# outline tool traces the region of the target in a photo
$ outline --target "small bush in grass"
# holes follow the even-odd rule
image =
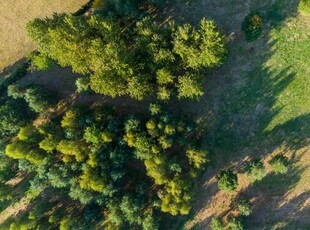
[[[269,161],[269,163],[273,169],[276,174],[283,174],[287,173],[289,166],[289,162],[288,158],[282,155],[278,155],[274,157]]]
[[[262,162],[258,159],[254,159],[256,160],[251,161],[248,166],[248,172],[250,176],[253,180],[257,180],[259,181],[263,179],[265,177],[266,173],[266,171],[263,162]]]
[[[235,174],[230,170],[224,170],[226,171],[221,171],[218,178],[218,186],[220,190],[227,192],[231,192],[236,190],[238,186],[238,179],[236,174]]]
[[[256,11],[252,11],[248,16],[246,16],[242,24],[242,29],[245,34],[246,38],[247,41],[250,42],[254,41],[259,38],[262,33],[263,29],[263,23],[262,14]]]
[[[228,229],[231,230],[244,230],[245,228],[245,226],[243,220],[241,218],[234,217],[230,218],[230,219],[228,223]]]
[[[237,204],[237,208],[238,210],[242,216],[249,216],[252,212],[252,208],[250,203],[248,199],[244,198],[243,198],[239,200]]]
[[[225,230],[225,227],[222,221],[218,218],[214,217],[213,219],[212,217],[211,225],[212,226],[210,226],[212,230]]]

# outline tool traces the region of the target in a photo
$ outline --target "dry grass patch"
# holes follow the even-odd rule
[[[20,59],[23,58],[26,53],[35,49],[33,42],[28,38],[25,29],[26,23],[34,18],[50,16],[55,12],[74,12],[87,2],[87,0],[71,0],[67,1],[55,0],[52,1],[48,0],[16,0],[12,1],[1,1],[0,14],[0,62],[0,72],[6,67],[11,65]]]

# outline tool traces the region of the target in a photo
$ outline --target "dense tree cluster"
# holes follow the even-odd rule
[[[203,83],[208,70],[221,65],[227,54],[224,37],[217,28],[214,22],[203,18],[197,26],[187,24],[179,25],[174,21],[155,19],[151,14],[164,0],[95,0],[90,2],[74,15],[55,14],[50,18],[36,19],[28,23],[27,30],[30,36],[37,44],[38,50],[28,55],[27,65],[13,78],[4,85],[8,93],[0,103],[0,206],[13,198],[7,194],[11,187],[5,183],[17,173],[31,177],[26,196],[37,197],[25,212],[11,220],[8,229],[94,229],[98,227],[106,229],[132,229],[155,230],[160,228],[161,218],[166,215],[185,215],[190,213],[192,198],[195,192],[195,180],[205,167],[207,160],[207,152],[202,146],[203,132],[193,118],[180,114],[178,108],[171,108],[169,103],[171,99],[180,98],[198,99],[204,94]],[[17,82],[27,71],[36,69],[42,71],[56,64],[64,67],[68,66],[81,75],[76,81],[77,93],[91,91],[113,97],[126,95],[137,100],[152,98],[152,102],[149,107],[149,112],[122,113],[117,109],[103,106],[83,106],[78,103],[56,110],[57,96],[45,87],[23,81]],[[233,191],[237,185],[236,176],[225,174],[222,184]],[[87,15],[83,14],[92,7],[94,11]]]
[[[111,228],[131,228],[135,226],[140,226],[144,229],[156,229],[158,224],[158,215],[153,214],[162,211],[173,215],[189,213],[193,190],[192,179],[196,177],[204,167],[207,157],[205,150],[201,149],[199,135],[195,130],[197,125],[189,119],[170,114],[157,111],[156,115],[150,115],[148,119],[135,115],[127,117],[118,116],[112,109],[104,107],[92,110],[82,107],[73,107],[68,109],[61,118],[56,117],[47,123],[36,126],[31,124],[24,126],[5,148],[5,153],[11,158],[29,162],[24,165],[24,170],[35,172],[37,184],[45,184],[67,192],[69,196],[85,205],[95,204],[105,211],[104,217]],[[186,142],[190,138],[192,143]]]
[[[155,93],[160,100],[168,100],[172,95],[176,95],[180,98],[198,98],[203,95],[203,70],[221,65],[226,54],[226,49],[223,37],[217,29],[214,22],[203,19],[196,28],[188,24],[178,26],[174,23],[159,23],[148,17],[126,26],[121,25],[117,21],[97,15],[79,17],[61,14],[55,14],[52,18],[42,19],[36,19],[27,25],[28,33],[37,44],[41,55],[35,58],[41,60],[39,64],[45,66],[45,60],[53,59],[63,66],[70,66],[75,72],[88,75],[90,88],[97,93],[114,97],[124,95],[140,100]]]

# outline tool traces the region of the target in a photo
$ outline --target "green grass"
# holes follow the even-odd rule
[[[256,51],[265,58],[257,57],[264,60],[248,60],[255,65],[245,73],[240,71],[242,85],[235,87],[231,85],[220,95],[219,116],[220,119],[216,126],[214,136],[215,146],[225,146],[226,149],[235,151],[244,147],[255,146],[265,140],[268,135],[268,142],[276,142],[282,138],[277,134],[281,133],[282,137],[287,139],[291,137],[295,140],[296,136],[310,138],[310,52],[310,25],[307,24],[310,17],[300,16],[290,20],[286,25],[271,30],[269,42],[261,46],[257,45],[254,49],[270,50],[267,52]],[[242,47],[238,47],[234,51],[238,52],[241,56],[244,51]]]
[[[304,215],[310,210],[306,207],[301,208],[297,205],[307,202],[310,184],[309,179],[310,172],[309,163],[310,117],[310,15],[301,14],[297,16],[291,17],[284,22],[282,17],[267,18],[268,24],[265,28],[264,35],[252,44],[248,44],[240,38],[230,44],[230,60],[220,69],[215,78],[208,80],[207,85],[208,98],[204,99],[198,107],[202,108],[210,114],[206,116],[208,131],[208,145],[210,152],[212,170],[205,177],[208,183],[214,172],[240,163],[247,157],[266,157],[273,152],[286,153],[292,157],[290,170],[286,176],[269,173],[263,180],[251,184],[242,191],[250,197],[263,198],[254,204],[259,207],[254,212],[249,222],[251,229],[282,229],[276,227],[284,218],[283,229],[309,229],[309,219]],[[220,194],[215,193],[210,196],[204,195],[202,200],[196,197],[202,205],[205,201],[206,206],[196,205],[209,213],[214,213],[218,215],[217,205],[209,201]],[[201,216],[197,215],[187,223],[189,227],[198,222],[202,222],[201,227],[210,220],[200,220]],[[204,194],[209,190],[203,187],[199,194]],[[196,209],[192,212],[200,211]]]

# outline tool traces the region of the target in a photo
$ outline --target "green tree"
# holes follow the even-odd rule
[[[263,179],[266,175],[267,174],[264,166],[263,161],[262,163],[259,159],[255,159],[249,163],[248,168],[248,172],[250,176],[253,180],[257,180],[259,181]]]
[[[214,230],[225,230],[225,227],[223,223],[219,218],[213,217],[211,223],[211,229]]]
[[[269,163],[273,169],[276,174],[283,174],[287,173],[287,172],[289,168],[289,162],[288,158],[282,155],[276,155],[276,156],[272,158],[269,162]]]
[[[238,179],[236,174],[235,174],[230,170],[223,170],[225,171],[221,171],[218,177],[218,186],[220,190],[227,192],[231,192],[236,190],[238,186]]]
[[[240,199],[237,203],[237,208],[241,215],[245,216],[249,216],[252,212],[252,208],[250,203],[248,199],[244,198]]]
[[[190,24],[186,24],[178,27],[174,37],[174,46],[173,51],[180,56],[185,66],[195,69],[200,69],[204,67],[208,67],[208,68],[221,65],[227,53],[223,37],[216,27],[215,22],[203,18],[200,22],[198,29],[193,28]]]

